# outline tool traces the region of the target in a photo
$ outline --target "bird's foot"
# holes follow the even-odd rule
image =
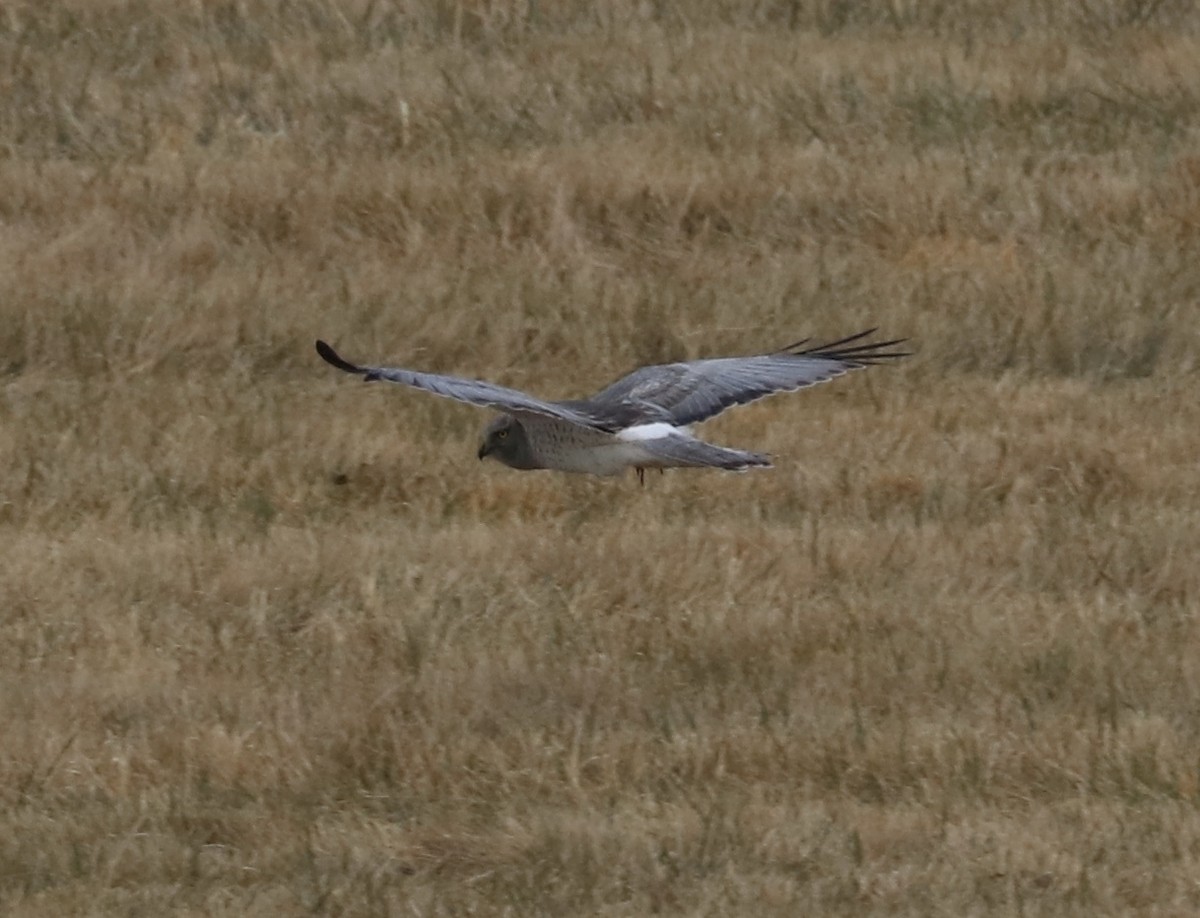
[[[644,487],[644,476],[645,470],[641,467],[635,467],[639,484]]]

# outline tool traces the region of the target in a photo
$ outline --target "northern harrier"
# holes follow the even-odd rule
[[[690,427],[734,406],[745,404],[778,392],[794,391],[879,362],[909,356],[894,348],[906,339],[866,342],[876,328],[824,345],[806,347],[809,338],[770,354],[710,359],[643,367],[620,379],[587,400],[549,401],[483,381],[396,368],[355,365],[343,359],[325,341],[316,341],[316,352],[335,368],[364,377],[365,381],[384,380],[428,391],[436,395],[503,412],[486,426],[478,453],[480,460],[489,456],[516,470],[548,469],[613,476],[632,466],[641,480],[646,468],[707,467],[741,471],[753,467],[771,467],[770,459],[763,454],[716,446],[693,437]]]

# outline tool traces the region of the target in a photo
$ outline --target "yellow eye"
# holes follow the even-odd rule
[[[501,439],[502,440],[507,438],[509,433],[508,429],[501,429],[496,434],[497,439]]]

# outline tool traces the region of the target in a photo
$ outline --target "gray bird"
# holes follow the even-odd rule
[[[739,471],[754,467],[771,467],[771,460],[763,454],[716,446],[694,437],[690,427],[734,406],[745,404],[778,392],[795,391],[880,362],[910,355],[894,349],[906,339],[866,342],[876,328],[831,343],[808,347],[809,338],[769,354],[699,360],[643,367],[622,378],[588,399],[549,402],[522,392],[483,381],[396,368],[357,365],[344,360],[325,341],[316,341],[317,354],[334,367],[363,377],[365,381],[386,380],[470,404],[502,411],[485,428],[478,458],[491,457],[512,468],[522,470],[545,469],[613,476],[632,466],[642,481],[645,468],[708,467]]]

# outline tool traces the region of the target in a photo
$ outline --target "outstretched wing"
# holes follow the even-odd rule
[[[864,342],[876,328],[828,344],[806,347],[808,338],[773,354],[711,359],[646,367],[636,370],[589,399],[572,403],[574,407],[615,426],[664,421],[680,426],[701,422],[731,407],[745,404],[778,392],[795,391],[883,361],[909,356],[908,352],[894,350],[907,339]]]
[[[345,360],[326,342],[319,340],[315,343],[317,352],[328,363],[345,372],[360,375],[367,381],[384,380],[401,384],[476,406],[492,408],[517,416],[530,415],[554,419],[592,429],[607,429],[595,418],[575,408],[542,400],[519,391],[477,380],[419,372],[406,369],[356,365]]]

